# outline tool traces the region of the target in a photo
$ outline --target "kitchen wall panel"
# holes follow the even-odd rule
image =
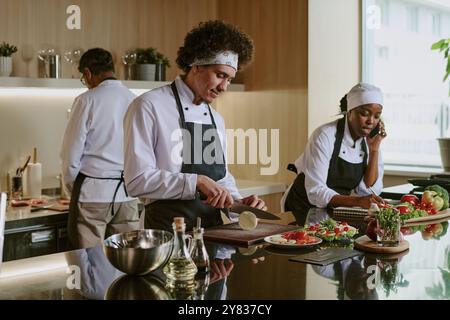
[[[5,9],[0,12],[0,41],[5,40],[18,46],[20,51],[13,56],[15,76],[37,77],[37,63],[36,50],[46,44],[52,44],[60,51],[77,46],[85,48],[100,46],[111,50],[115,56],[118,74],[122,78],[123,66],[120,62],[120,57],[126,50],[139,46],[154,46],[170,58],[172,66],[168,71],[168,79],[173,79],[178,72],[174,62],[177,50],[188,30],[201,21],[218,18],[239,26],[253,38],[256,50],[253,63],[238,76],[241,81],[245,81],[246,91],[241,93],[231,92],[217,102],[216,106],[224,117],[228,128],[280,129],[279,153],[279,171],[274,175],[260,175],[260,168],[267,166],[262,164],[232,165],[231,170],[237,178],[257,180],[290,182],[295,175],[285,170],[287,163],[294,161],[303,150],[307,139],[307,73],[308,57],[307,42],[308,0],[248,0],[244,1],[230,0],[225,1],[205,0],[42,0],[0,0],[1,7]],[[18,159],[28,153],[31,146],[38,145],[44,152],[44,187],[53,187],[59,185],[54,177],[59,171],[58,151],[65,124],[64,114],[74,97],[62,99],[36,96],[31,103],[24,97],[17,97],[0,100],[0,110],[8,110],[8,116],[0,118],[0,129],[9,118],[18,126],[40,130],[32,138],[29,134],[11,135],[1,141],[1,159],[0,186],[3,190],[6,172],[15,167]],[[70,3],[81,6],[82,30],[68,31],[65,26],[67,15],[65,11]],[[28,103],[41,112],[40,118],[35,121],[26,116]],[[64,63],[63,75],[70,78],[70,67]],[[0,130],[2,136],[8,130]],[[42,129],[35,127],[37,121]]]
[[[303,89],[307,88],[308,72],[308,0],[248,0],[244,1],[238,0],[228,0],[226,1],[218,1],[218,17],[231,23],[238,25],[252,36],[256,50],[253,64],[245,70],[245,82],[247,90]]]
[[[259,134],[263,128],[267,130],[267,141],[271,140],[271,130],[279,130],[279,140],[277,144],[269,146],[266,154],[270,160],[268,165],[263,163],[264,157],[259,156],[261,149],[261,138],[257,139],[257,147],[258,155],[256,164],[249,163],[249,157],[247,152],[246,158],[247,164],[238,164],[238,151],[237,138],[234,147],[234,156],[230,165],[230,170],[237,178],[244,179],[283,182],[287,184],[295,178],[295,174],[286,170],[287,164],[294,161],[303,151],[307,141],[307,90],[297,89],[299,90],[254,91],[256,92],[228,93],[217,102],[217,109],[224,118],[228,129],[255,130]],[[275,161],[278,157],[278,167],[275,174],[261,175],[261,168],[275,167]],[[249,145],[247,139],[247,151]]]
[[[172,66],[167,73],[168,80],[174,78],[178,71],[175,62],[176,53],[187,31],[202,21],[216,18],[216,0],[74,0],[0,0],[0,41],[7,41],[17,46],[19,50],[13,57],[13,76],[38,77],[38,60],[35,52],[46,45],[50,45],[56,48],[61,53],[76,46],[86,49],[94,47],[102,47],[112,51],[115,59],[118,76],[122,77],[124,69],[120,59],[126,50],[138,47],[145,47],[152,46],[168,56]],[[66,8],[71,4],[78,5],[81,9],[81,30],[68,30],[66,26],[66,19],[70,16],[66,12]],[[70,65],[63,63],[63,77],[71,77]]]
[[[243,75],[246,91],[241,93],[230,93],[218,102],[218,110],[224,116],[227,128],[258,129],[279,129],[279,167],[276,175],[261,175],[261,168],[266,167],[258,160],[257,165],[249,164],[234,164],[230,165],[231,172],[240,179],[255,179],[267,181],[278,181],[288,184],[295,178],[294,174],[286,170],[287,163],[294,161],[303,151],[307,140],[307,129],[308,115],[307,111],[308,79],[308,0],[248,0],[244,1],[234,0],[218,1],[218,17],[224,20],[239,26],[252,37],[255,47],[255,54],[253,62],[244,71]]]

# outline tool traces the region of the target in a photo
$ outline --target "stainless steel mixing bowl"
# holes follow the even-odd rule
[[[164,265],[169,260],[173,245],[173,234],[167,231],[150,229],[145,229],[122,233],[113,235],[104,240],[104,251],[107,258],[114,267],[123,272],[130,275],[144,275]]]

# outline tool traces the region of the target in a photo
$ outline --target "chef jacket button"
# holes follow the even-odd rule
[[[207,113],[205,111],[204,115],[207,116]]]
[[[185,110],[188,111],[190,109],[187,107],[185,107]]]
[[[364,155],[360,154],[360,158],[361,157]]]
[[[345,151],[343,151],[343,154],[345,154]]]

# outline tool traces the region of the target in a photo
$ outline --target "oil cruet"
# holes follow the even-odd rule
[[[185,235],[186,225],[183,217],[175,217],[172,225],[174,233],[174,244],[172,252],[168,262],[163,269],[163,271],[166,276],[166,287],[170,290],[177,290],[172,294],[179,293],[188,298],[189,293],[192,293],[195,288],[195,276],[197,272],[197,268],[191,257],[190,253],[186,244],[186,239],[190,240],[189,245],[192,241],[192,237]]]
[[[197,217],[197,224],[195,228],[194,226],[193,233],[193,242],[192,247],[190,251],[191,256],[197,268],[199,273],[205,273],[209,272],[210,264],[209,258],[204,242],[203,236],[204,232],[204,228],[201,227],[201,218]]]

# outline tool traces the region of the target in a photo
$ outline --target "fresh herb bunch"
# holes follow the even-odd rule
[[[13,54],[18,51],[17,47],[13,45],[11,45],[5,42],[2,42],[0,45],[0,56],[6,57],[10,57]]]
[[[399,211],[394,208],[382,208],[377,216],[377,220],[379,225],[379,229],[381,229],[381,236],[382,240],[387,241],[393,241],[398,240],[400,225],[400,220]]]

